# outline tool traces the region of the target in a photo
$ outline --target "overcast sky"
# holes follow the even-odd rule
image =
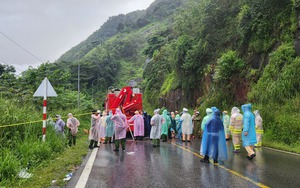
[[[53,62],[69,49],[78,44],[85,39],[95,31],[111,16],[128,13],[137,10],[146,9],[155,0],[0,0],[0,63],[12,65],[16,68],[17,72],[25,71],[30,66],[36,67],[43,62]],[[19,45],[25,49],[20,48]],[[32,54],[31,56],[28,52]]]

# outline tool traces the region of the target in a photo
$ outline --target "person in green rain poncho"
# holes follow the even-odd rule
[[[111,119],[111,118],[113,115],[112,111],[109,111],[109,113],[107,117],[106,118],[106,135],[104,144],[110,143],[108,144],[112,143],[112,138],[114,134],[114,123]]]
[[[206,109],[206,114],[207,114],[203,119],[201,125],[202,133],[204,131],[206,123],[208,122],[208,120],[212,118],[212,110],[209,108]]]
[[[165,142],[167,141],[168,131],[169,127],[171,123],[170,117],[168,115],[168,111],[166,110],[164,110],[162,116],[164,120],[164,124],[163,122],[162,127],[161,133],[162,141]]]

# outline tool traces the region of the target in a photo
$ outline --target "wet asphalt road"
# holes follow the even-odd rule
[[[300,156],[275,151],[265,148],[256,148],[256,157],[250,162],[246,157],[246,152],[243,148],[240,154],[235,154],[232,152],[233,148],[231,141],[227,141],[229,160],[224,163],[216,165],[212,163],[207,164],[200,162],[201,157],[199,154],[200,140],[196,139],[188,143],[183,143],[178,140],[166,143],[161,142],[161,146],[157,149],[152,147],[151,141],[137,141],[136,143],[131,140],[127,140],[126,145],[126,151],[113,152],[114,144],[101,144],[98,150],[89,178],[85,187],[90,188],[118,187],[122,188],[141,187],[183,187],[187,188],[194,187],[295,187],[300,187]],[[75,174],[66,187],[75,187],[89,155],[88,155],[77,172]]]

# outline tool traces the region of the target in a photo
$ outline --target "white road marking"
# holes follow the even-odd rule
[[[84,169],[75,187],[76,188],[84,188],[88,180],[90,172],[91,172],[93,166],[94,160],[95,162],[96,155],[98,151],[98,148],[94,148],[89,158],[87,163],[86,164]]]

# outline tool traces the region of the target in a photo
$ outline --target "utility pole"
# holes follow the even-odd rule
[[[78,109],[80,109],[80,63],[78,60]]]

